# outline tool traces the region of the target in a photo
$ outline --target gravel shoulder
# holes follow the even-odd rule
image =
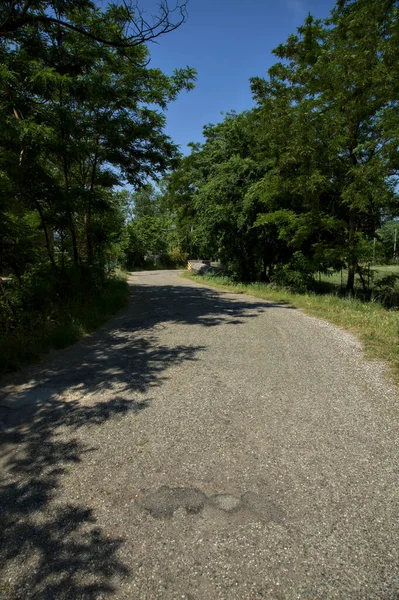
[[[91,337],[4,382],[0,391],[1,438],[0,455],[0,598],[6,600],[28,599],[89,600],[100,598],[186,600],[366,599],[395,600],[399,597],[398,454],[398,389],[391,385],[380,364],[364,360],[360,343],[351,335],[292,308],[241,295],[218,291],[178,277],[176,272],[139,272],[131,275],[131,302],[115,319]]]

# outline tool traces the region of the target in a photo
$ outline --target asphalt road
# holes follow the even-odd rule
[[[147,599],[225,600],[292,599],[399,599],[398,480],[398,394],[379,364],[365,361],[359,343],[348,334],[296,310],[245,296],[219,292],[179,278],[173,271],[132,274],[131,303],[119,316],[95,335],[4,383],[1,392],[1,485],[0,596],[2,600]]]

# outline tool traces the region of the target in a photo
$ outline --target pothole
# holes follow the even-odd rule
[[[173,487],[163,486],[152,490],[142,490],[136,501],[141,508],[148,512],[155,518],[159,519],[172,518],[175,512],[182,509],[188,514],[199,514],[207,505],[230,515],[237,515],[241,518],[255,519],[256,521],[267,522],[273,521],[279,523],[283,522],[285,518],[285,513],[283,509],[270,500],[267,496],[249,491],[239,496],[223,493],[213,495],[209,497],[198,488],[184,487]]]
[[[164,485],[158,489],[151,491],[144,491],[142,496],[138,500],[139,505],[148,512],[155,518],[171,518],[176,510],[181,508],[185,509],[187,513],[197,514],[202,510],[208,497],[202,492],[195,488],[170,488]]]

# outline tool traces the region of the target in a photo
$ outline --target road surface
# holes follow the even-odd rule
[[[144,272],[131,275],[131,302],[112,322],[92,336],[4,383],[1,392],[1,539],[0,543],[1,599],[92,600],[101,598],[151,600],[370,599],[391,600],[399,598],[398,474],[398,394],[379,364],[365,361],[360,345],[351,335],[293,309],[246,296],[220,292],[183,279],[173,272]]]

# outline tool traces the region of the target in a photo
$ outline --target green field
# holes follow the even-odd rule
[[[363,267],[364,271],[364,278],[367,284],[369,283],[371,288],[385,276],[393,274],[399,276],[399,265],[369,265],[371,266],[366,265]],[[331,275],[320,274],[320,280],[333,286],[341,287],[341,286],[345,287],[347,278],[347,270],[343,269],[341,275],[341,271],[332,273]],[[356,276],[356,288],[361,289],[362,287],[361,281],[358,274]],[[396,285],[397,289],[399,289],[399,280]]]

